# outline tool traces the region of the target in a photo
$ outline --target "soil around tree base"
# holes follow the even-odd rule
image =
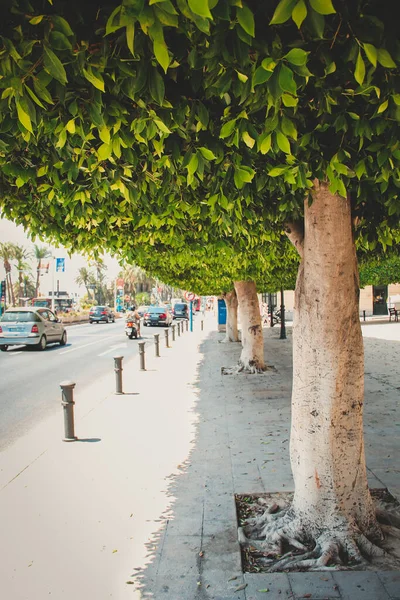
[[[385,539],[379,545],[385,552],[385,556],[374,556],[363,563],[337,565],[331,566],[337,570],[368,571],[400,570],[400,503],[390,493],[387,489],[382,488],[370,489],[377,511],[378,517],[384,528]],[[267,509],[270,514],[276,514],[287,509],[293,499],[293,492],[275,492],[277,493],[244,494],[236,495],[235,499],[238,527],[244,527],[252,520],[264,514]],[[277,556],[273,557],[270,553],[262,551],[251,545],[251,537],[249,536],[249,545],[241,545],[242,572],[261,573],[270,572],[274,564],[281,558]],[[284,549],[284,553],[292,551],[294,556],[298,554],[301,559],[301,551],[288,547]],[[292,568],[291,571],[299,572],[308,570],[304,568]],[[392,532],[388,531],[390,524]],[[327,567],[320,569],[326,571]],[[281,569],[284,573],[286,568]],[[312,570],[319,570],[317,567]],[[309,550],[314,549],[310,546]]]

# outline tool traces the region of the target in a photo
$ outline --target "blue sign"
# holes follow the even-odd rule
[[[65,258],[56,258],[56,272],[65,272]]]

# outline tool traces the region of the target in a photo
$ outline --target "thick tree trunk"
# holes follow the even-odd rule
[[[265,371],[263,344],[263,338],[259,305],[256,290],[256,284],[252,281],[240,281],[234,283],[238,301],[241,318],[242,346],[243,346],[239,362],[240,369],[253,373]]]
[[[226,324],[226,335],[223,341],[227,343],[232,342],[239,342],[238,327],[238,301],[236,291],[232,290],[231,292],[224,294],[224,298],[226,306],[227,315]]]
[[[364,389],[364,361],[362,336],[359,318],[359,286],[357,262],[352,232],[350,201],[330,193],[326,185],[315,183],[312,206],[305,202],[305,226],[302,261],[300,266],[295,295],[295,313],[293,329],[293,383],[292,406],[291,461],[295,484],[294,510],[315,529],[329,528],[333,531],[343,525],[343,521],[355,525],[366,534],[376,529],[375,515],[367,484],[362,422]]]
[[[382,539],[367,482],[363,435],[364,364],[363,345],[359,316],[359,286],[357,262],[352,232],[350,200],[330,193],[327,185],[315,181],[312,205],[305,201],[304,230],[291,225],[286,233],[302,255],[296,286],[293,331],[293,380],[290,455],[295,487],[293,502],[281,515],[266,515],[244,531],[264,540],[263,549],[271,548],[280,555],[285,544],[298,549],[309,550],[306,556],[287,555],[269,570],[284,570],[294,568],[317,568],[334,563],[359,562],[382,551],[371,543]],[[249,543],[245,533],[239,530],[240,542]]]

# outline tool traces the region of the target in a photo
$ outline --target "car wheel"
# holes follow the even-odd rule
[[[40,339],[39,344],[38,342],[37,348],[42,351],[43,351],[46,349],[47,345],[47,340],[45,335],[43,335]]]
[[[7,345],[1,345],[0,347],[0,351],[5,352],[7,351],[8,347]]]
[[[65,346],[67,342],[67,334],[65,330],[62,335],[62,337],[60,341],[60,346]]]
[[[89,324],[93,324],[93,321],[91,320],[89,320]]]

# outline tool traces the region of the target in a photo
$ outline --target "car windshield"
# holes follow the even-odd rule
[[[186,305],[184,304],[175,304],[174,310],[184,310],[186,309]]]
[[[12,311],[4,313],[1,319],[2,322],[10,322],[14,321],[23,322],[39,322],[40,320],[39,316],[35,312],[21,311]]]
[[[166,309],[162,307],[150,307],[148,312],[155,313],[161,313],[166,312]]]
[[[106,310],[106,307],[102,306],[95,306],[97,307],[93,307],[92,310],[95,311],[102,311]]]

